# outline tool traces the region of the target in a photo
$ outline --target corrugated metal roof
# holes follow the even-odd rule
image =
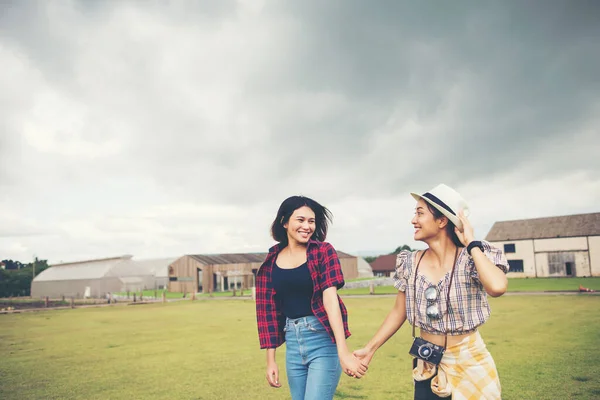
[[[170,264],[171,264],[178,259],[176,257],[174,258],[149,259],[133,260],[135,264],[149,271],[157,277],[168,277],[168,268]]]
[[[155,274],[136,261],[130,259],[120,258],[104,259],[105,261],[95,260],[75,262],[53,266],[43,271],[33,280],[37,282],[48,281],[79,280],[84,279],[99,279],[105,277],[142,277],[153,276]]]
[[[232,264],[255,263],[263,263],[268,253],[238,253],[236,254],[226,254],[190,255],[188,256],[199,262],[206,265]]]
[[[89,263],[82,262],[59,266],[53,266],[43,271],[33,279],[37,282],[46,281],[76,280],[85,279],[98,279],[106,276],[112,267],[116,264],[123,261],[120,259],[114,259],[106,261],[96,261]]]
[[[188,256],[199,262],[206,265],[234,264],[253,263],[262,263],[266,259],[267,253],[236,253],[232,254],[210,254],[204,255],[200,254]],[[355,256],[336,250],[339,258],[355,258]]]
[[[83,263],[87,264],[94,263],[100,263],[108,261],[122,260],[126,259],[130,259],[133,257],[130,255],[124,255],[120,256],[112,257],[98,259],[94,259],[77,261],[67,262],[63,262],[55,264],[50,265],[53,266],[62,266],[73,265],[77,264],[78,265]]]
[[[486,238],[487,241],[496,241],[519,240],[565,237],[592,236],[600,235],[600,213],[591,213],[589,214],[583,214],[520,220],[496,222],[492,227]]]

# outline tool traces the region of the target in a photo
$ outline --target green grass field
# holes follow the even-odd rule
[[[265,353],[258,348],[254,304],[251,300],[225,301],[217,300],[38,312],[0,315],[0,399],[289,399],[287,388],[270,389],[264,379]],[[480,330],[496,361],[503,386],[503,399],[600,399],[600,312],[600,296],[584,295],[570,296],[543,295],[539,296],[510,296],[490,300],[493,310],[492,318]],[[411,399],[410,357],[407,353],[410,343],[410,331],[408,324],[381,349],[374,359],[367,376],[360,381],[343,376],[335,399]],[[393,298],[346,298],[353,335],[348,342],[353,349],[362,346],[377,329],[393,302]],[[277,352],[282,380],[286,384],[284,346]]]
[[[513,278],[509,279],[508,292],[522,292],[565,291],[577,291],[580,284],[587,288],[600,291],[600,277],[590,277],[588,278]],[[351,294],[356,295],[369,294],[369,288],[355,288],[351,289],[342,289],[340,292],[347,295]],[[392,286],[375,287],[375,294],[394,294],[398,291]]]

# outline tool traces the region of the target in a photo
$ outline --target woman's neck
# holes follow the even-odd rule
[[[292,255],[299,253],[306,253],[306,251],[307,245],[293,240],[288,240],[287,249],[291,256]]]

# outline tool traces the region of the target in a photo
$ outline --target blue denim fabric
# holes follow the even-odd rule
[[[323,326],[315,316],[308,316],[295,319],[287,319],[285,328],[286,350],[286,369],[292,400],[328,400],[332,399],[336,390],[342,371],[337,352],[337,348]]]

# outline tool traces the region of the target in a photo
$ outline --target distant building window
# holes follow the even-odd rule
[[[516,251],[515,244],[504,244],[504,252],[507,253],[515,253]]]
[[[178,281],[178,277],[169,277],[169,281]]]
[[[510,267],[509,272],[524,272],[523,260],[508,260],[509,265]]]

